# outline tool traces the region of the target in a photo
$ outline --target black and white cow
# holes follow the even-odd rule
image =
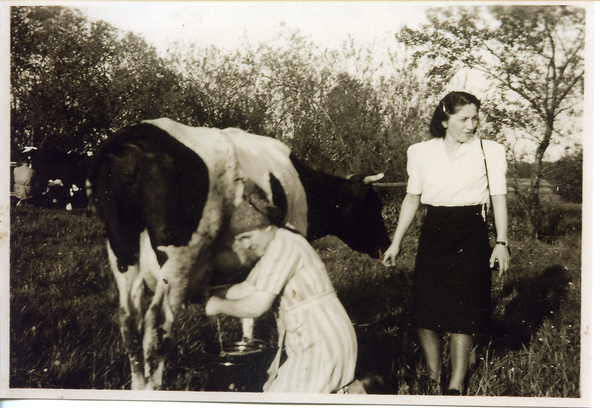
[[[87,163],[89,159],[87,155],[74,152],[59,151],[33,148],[23,150],[22,155],[26,157],[34,170],[41,186],[47,187],[45,195],[49,205],[59,208],[69,208],[83,207],[88,204],[85,195],[85,183],[87,172]]]
[[[209,285],[220,284],[236,270],[248,270],[249,266],[237,257],[231,247],[233,239],[229,231],[229,219],[236,207],[244,202],[244,180],[250,180],[261,188],[286,215],[286,223],[311,239],[332,234],[337,235],[353,249],[375,256],[389,246],[390,242],[381,214],[382,204],[371,186],[361,181],[343,179],[318,173],[290,159],[289,148],[274,139],[249,134],[237,129],[191,128],[167,119],[158,119],[127,127],[109,137],[96,152],[88,181],[88,194],[106,228],[109,262],[119,289],[121,331],[130,359],[132,374],[132,389],[161,389],[166,346],[170,340],[172,327],[184,302],[202,301]],[[154,294],[146,313],[142,310],[141,300],[146,285]]]

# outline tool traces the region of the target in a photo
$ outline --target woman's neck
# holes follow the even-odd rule
[[[453,138],[453,137],[446,135],[443,139],[445,147],[446,152],[450,161],[452,161],[456,156],[458,151],[462,144],[462,143]]]

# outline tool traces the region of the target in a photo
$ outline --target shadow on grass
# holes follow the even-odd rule
[[[570,280],[567,270],[562,265],[553,265],[546,268],[540,273],[533,276],[521,277],[506,283],[502,286],[495,298],[495,305],[493,309],[492,322],[489,335],[493,342],[493,347],[499,351],[517,350],[529,345],[532,337],[542,325],[544,319],[557,316],[560,309],[561,301],[566,297]]]
[[[426,376],[427,369],[412,320],[411,294],[412,290],[411,273],[392,274],[386,279],[363,280],[362,285],[346,287],[340,295],[343,299],[352,299],[352,303],[346,306],[349,313],[357,323],[356,328],[359,345],[357,375],[366,372],[373,372],[382,376],[386,386],[382,393],[390,394],[429,395],[436,393],[421,378]],[[557,317],[561,310],[561,303],[566,297],[571,279],[566,268],[559,265],[552,265],[535,275],[515,277],[493,292],[492,320],[487,334],[476,339],[477,343],[488,348],[496,357],[529,347],[533,337],[546,319]],[[448,380],[451,373],[448,334],[442,337],[443,343],[443,384]]]

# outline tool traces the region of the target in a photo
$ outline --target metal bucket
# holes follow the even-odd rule
[[[276,349],[268,346],[264,341],[256,339],[236,342],[226,342],[222,344],[222,350],[219,354],[213,353],[207,353],[207,359],[209,372],[206,391],[228,391],[251,392],[261,392],[263,384],[267,381],[267,371],[276,353]]]

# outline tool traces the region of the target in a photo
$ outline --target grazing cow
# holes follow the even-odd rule
[[[71,152],[56,151],[32,148],[28,148],[21,154],[28,159],[39,178],[40,185],[47,186],[47,201],[51,201],[53,205],[62,208],[66,208],[81,207],[87,204],[84,198],[85,184],[87,169],[87,155]]]
[[[248,134],[236,129],[191,128],[167,119],[158,119],[125,128],[110,136],[96,152],[88,181],[88,194],[106,228],[109,262],[119,288],[121,332],[129,355],[132,374],[132,389],[161,389],[166,347],[171,340],[171,329],[184,302],[203,300],[209,286],[221,283],[238,270],[247,272],[251,266],[235,255],[231,248],[234,240],[230,233],[229,220],[236,207],[245,203],[244,186],[248,180],[260,187],[271,201],[284,212],[288,224],[311,239],[330,234],[337,234],[354,249],[376,256],[379,250],[385,250],[390,243],[381,214],[381,202],[371,187],[360,181],[322,175],[290,159],[289,149],[274,139]],[[141,300],[145,285],[155,293],[144,315],[141,306]]]

